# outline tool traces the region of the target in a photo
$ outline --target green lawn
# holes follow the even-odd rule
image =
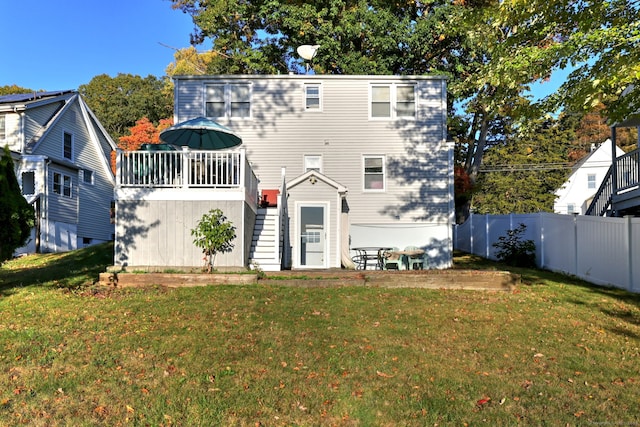
[[[272,285],[230,286],[176,289],[108,290],[90,284],[111,260],[110,245],[65,254],[32,256],[4,264],[0,272],[0,425],[73,426],[91,425],[210,426],[217,425],[310,426],[319,425],[356,426],[509,425],[605,425],[628,425],[640,422],[640,297],[623,291],[594,287],[569,278],[535,270],[520,270],[524,283],[511,293],[495,292],[368,288],[296,288]],[[464,255],[456,258],[457,267],[500,268],[494,264]]]

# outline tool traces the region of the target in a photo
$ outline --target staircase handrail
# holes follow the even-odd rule
[[[613,186],[612,173],[613,166],[610,166],[599,188],[584,215],[602,216],[605,214],[612,201]]]

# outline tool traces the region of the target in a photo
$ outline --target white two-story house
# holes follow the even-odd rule
[[[593,198],[606,176],[610,168],[612,161],[612,145],[610,139],[597,146],[593,146],[591,152],[578,162],[574,167],[570,176],[560,189],[555,190],[556,198],[554,204],[554,212],[561,214],[585,214]],[[620,148],[616,146],[616,153],[614,158],[624,155],[624,151]]]
[[[111,215],[111,209],[113,202],[114,176],[110,166],[110,153],[116,148],[114,143],[92,112],[75,90],[51,92],[40,92],[0,96],[0,144],[9,147],[16,166],[16,176],[26,200],[34,206],[36,214],[35,228],[27,245],[17,251],[21,253],[66,251],[111,240],[115,237]]]
[[[116,187],[117,222],[115,264],[123,266],[201,266],[201,251],[193,245],[190,231],[202,214],[219,207],[237,228],[238,234],[233,252],[218,255],[217,266],[244,267],[254,263],[265,269],[291,268],[296,269],[350,267],[354,247],[402,248],[412,246],[424,249],[429,268],[447,268],[452,262],[453,186],[453,147],[446,139],[446,79],[437,76],[277,75],[229,75],[225,76],[175,76],[175,124],[203,116],[231,129],[244,140],[240,148],[215,155],[189,150],[156,153],[120,153]],[[198,181],[189,171],[202,155],[209,161],[234,165],[234,182]],[[153,164],[162,163],[165,176],[141,177],[132,172],[140,162],[134,156],[142,156]],[[180,173],[165,171],[174,164],[180,167]],[[261,207],[259,201],[266,199],[270,207]]]

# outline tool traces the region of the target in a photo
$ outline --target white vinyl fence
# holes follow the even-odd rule
[[[640,292],[640,218],[612,218],[577,215],[562,215],[546,213],[501,215],[473,215],[463,224],[454,226],[454,249],[496,260],[494,243],[509,230],[518,227],[521,223],[527,226],[522,238],[533,240],[536,246],[536,262],[538,267],[575,276],[594,284],[621,288],[634,292]]]

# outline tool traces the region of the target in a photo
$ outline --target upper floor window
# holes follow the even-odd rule
[[[384,156],[363,156],[363,174],[364,190],[385,190],[385,173]]]
[[[71,197],[71,177],[60,173],[53,173],[53,192],[56,194],[63,195],[67,197]]]
[[[371,86],[370,97],[370,118],[386,118],[390,119],[399,118],[415,118],[416,114],[416,104],[415,85],[397,84],[375,84]]]
[[[567,207],[567,213],[570,214],[576,213],[575,206],[574,204],[568,204]]]
[[[83,183],[93,185],[94,183],[94,176],[93,171],[86,169],[85,169],[81,171],[82,173],[82,181]]]
[[[73,136],[71,133],[65,132],[63,134],[63,157],[66,159],[73,161]]]
[[[305,98],[305,111],[322,111],[321,88],[321,84],[304,84]]]
[[[587,179],[587,185],[588,189],[595,189],[596,187],[596,175],[594,174],[588,174]]]
[[[5,120],[6,116],[4,115],[0,115],[0,141],[2,141],[6,139],[6,124]]]
[[[251,114],[251,89],[250,84],[212,84],[206,86],[205,115],[211,118],[249,118]]]
[[[312,170],[322,173],[322,156],[318,155],[304,155],[304,171],[305,173]]]

